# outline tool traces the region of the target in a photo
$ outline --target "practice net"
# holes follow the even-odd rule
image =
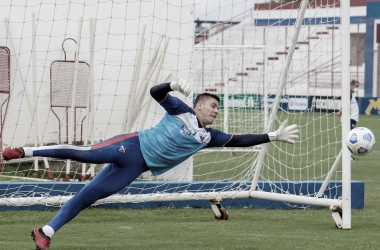
[[[6,17],[1,23],[0,46],[8,46],[10,53],[9,70],[5,64],[6,56],[1,55],[1,70],[10,72],[9,104],[2,125],[2,146],[33,146],[65,143],[89,145],[122,133],[132,132],[154,126],[163,116],[165,110],[149,96],[149,88],[157,84],[183,78],[192,83],[192,95],[187,99],[177,93],[171,93],[191,105],[198,94],[208,92],[221,96],[220,115],[211,127],[233,134],[262,133],[276,130],[285,119],[300,126],[300,139],[293,145],[275,142],[250,148],[217,148],[200,151],[177,167],[159,176],[144,173],[130,187],[97,203],[128,203],[209,200],[217,204],[226,199],[255,198],[283,201],[290,207],[299,207],[340,205],[338,190],[342,184],[342,172],[339,162],[342,145],[342,132],[341,121],[333,116],[341,106],[342,70],[340,1],[302,1],[275,3],[232,1],[167,0],[163,1],[87,1],[83,3],[67,0],[52,4],[46,0],[29,2],[5,0],[0,2],[0,10]],[[82,181],[90,181],[104,166],[63,160],[30,158],[2,162],[0,176],[0,206],[61,205],[76,193],[74,186]],[[1,90],[7,82],[2,77],[0,84]],[[9,97],[3,92],[0,96],[4,101]],[[357,73],[360,79],[365,75]],[[68,38],[73,41],[64,43]]]

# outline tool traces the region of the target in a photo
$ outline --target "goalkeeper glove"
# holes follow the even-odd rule
[[[185,80],[181,78],[177,80],[170,83],[170,88],[174,91],[178,91],[187,97],[190,93],[191,91],[189,83]]]
[[[297,123],[289,126],[286,126],[288,121],[287,118],[281,125],[277,131],[268,133],[268,134],[270,141],[279,141],[288,143],[293,144],[295,143],[294,139],[298,139],[298,134],[299,132]]]

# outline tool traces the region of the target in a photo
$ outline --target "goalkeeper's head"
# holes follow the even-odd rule
[[[193,107],[197,117],[202,126],[211,125],[214,121],[219,112],[219,108],[220,98],[216,95],[211,94],[207,93],[204,93],[196,97],[194,104],[194,107]]]

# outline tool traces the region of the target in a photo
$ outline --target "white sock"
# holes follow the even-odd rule
[[[25,147],[23,148],[25,155],[25,157],[33,157],[33,155],[34,147]]]
[[[52,237],[54,234],[55,233],[53,228],[51,226],[47,225],[45,225],[42,229],[42,230],[45,234],[47,236],[50,238],[52,238]]]

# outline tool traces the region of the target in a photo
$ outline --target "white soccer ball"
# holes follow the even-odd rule
[[[350,152],[356,155],[361,156],[365,155],[372,151],[375,145],[375,137],[371,130],[367,128],[363,127],[358,127],[353,129],[348,133],[346,141],[348,149],[350,150]]]

